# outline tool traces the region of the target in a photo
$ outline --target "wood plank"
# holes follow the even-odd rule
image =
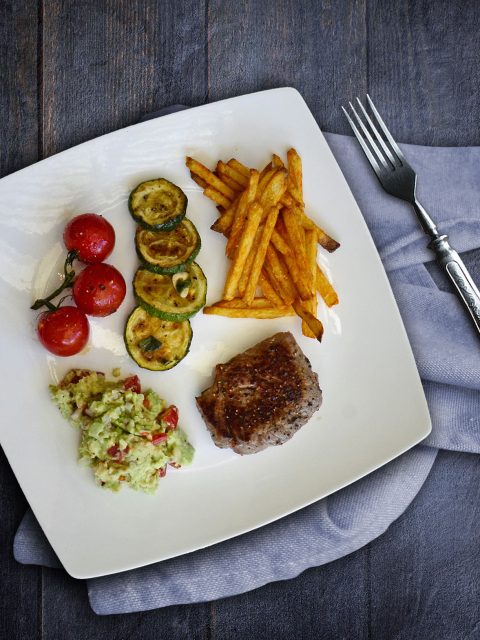
[[[479,637],[480,596],[479,568],[480,564],[480,549],[478,533],[480,529],[480,461],[478,455],[441,451],[426,482],[410,507],[384,534],[370,545],[371,591],[371,638],[396,638],[400,639],[421,638],[427,640]]]
[[[212,637],[216,640],[229,640],[233,638],[249,638],[257,640],[291,639],[314,640],[347,639],[368,640],[368,610],[367,551],[363,549],[338,561],[319,567],[309,569],[293,579],[269,584],[259,589],[237,596],[217,601],[212,603]]]
[[[12,640],[26,638],[35,638],[39,635],[41,620],[41,568],[34,566],[20,566],[13,557],[13,542],[16,531],[28,506],[2,450],[0,448],[0,638]]]
[[[394,135],[400,141],[431,145],[480,145],[480,102],[477,97],[480,80],[479,52],[480,48],[480,16],[478,0],[465,0],[461,2],[420,0],[404,0],[397,2],[385,2],[381,0],[368,0],[368,84],[369,92]]]
[[[234,0],[211,0],[209,4],[209,44],[208,93],[210,101],[241,94],[281,86],[293,86],[301,92],[321,127],[329,131],[347,134],[348,128],[339,106],[357,95],[365,94],[367,86],[366,29],[366,0],[320,3],[314,0],[289,0],[239,3]]]
[[[206,94],[205,6],[203,0],[186,0],[180,3],[134,0],[126,2],[89,0],[84,2],[73,0],[53,0],[44,6],[43,123],[44,152],[48,155],[96,136],[138,121],[145,114],[173,103],[198,104],[204,102]]]
[[[0,112],[2,116],[2,126],[0,150],[0,175],[4,176],[38,160],[37,95],[37,6],[35,0],[18,0],[14,2],[0,2],[0,67],[2,71],[2,80],[0,92]],[[22,567],[14,560],[12,551],[14,535],[27,507],[26,501],[4,455],[0,449],[0,638],[34,638],[39,635],[40,623],[41,570],[37,567]]]
[[[185,606],[174,606],[147,612],[125,615],[98,616],[90,609],[85,582],[72,579],[63,571],[47,569],[43,571],[45,577],[44,602],[45,622],[42,640],[89,640],[98,639],[159,640],[165,639],[172,640],[210,640],[209,604],[205,603]]]
[[[0,111],[2,115],[2,143],[0,149],[0,176],[5,175],[35,162],[38,158],[37,99],[37,3],[33,0],[20,0],[13,2],[0,2],[0,42],[2,78],[0,93]]]

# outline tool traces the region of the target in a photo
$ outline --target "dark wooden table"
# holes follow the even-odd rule
[[[398,140],[429,145],[480,145],[480,7],[476,0],[347,1],[265,0],[4,0],[0,4],[1,82],[1,176],[85,140],[137,121],[143,114],[173,103],[195,105],[265,88],[290,85],[301,91],[323,130],[348,133],[338,105],[357,95],[372,94]],[[12,556],[13,536],[27,504],[2,453],[0,461],[0,639],[170,638],[255,638],[443,639],[480,638],[480,463],[477,456],[444,452],[439,455],[430,478],[408,511],[380,538],[354,554],[324,567],[310,569],[294,580],[265,586],[253,592],[221,601],[124,616],[97,617],[89,608],[85,585],[60,571],[17,565]]]

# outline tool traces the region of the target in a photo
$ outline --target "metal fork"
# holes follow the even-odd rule
[[[344,107],[342,107],[352,129],[380,182],[386,192],[411,204],[424,231],[431,239],[427,246],[434,252],[437,260],[443,268],[453,284],[456,292],[469,311],[477,329],[480,333],[480,293],[459,255],[449,244],[447,235],[439,233],[434,222],[416,198],[416,174],[406,160],[402,152],[390,133],[368,93],[366,97],[372,113],[371,117],[358,98],[357,100],[363,119],[359,115],[350,101],[349,103],[355,122]]]

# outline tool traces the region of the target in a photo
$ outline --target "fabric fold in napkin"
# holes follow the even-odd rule
[[[403,318],[424,386],[433,422],[433,431],[423,443],[375,472],[344,489],[293,514],[262,528],[200,551],[132,571],[87,581],[91,606],[99,615],[139,611],[177,604],[212,600],[254,589],[269,582],[291,578],[308,568],[332,561],[356,550],[380,535],[409,505],[427,478],[439,448],[480,453],[480,342],[471,322],[455,295],[438,287],[425,264],[433,257],[426,247],[426,239],[408,205],[384,194],[354,138],[326,133],[327,140],[363,213],[384,264]],[[480,148],[436,148],[402,145],[410,162],[420,175],[418,193],[423,204],[458,251],[467,251],[480,246]],[[30,510],[20,525],[14,544],[14,556],[19,562],[55,566],[61,566]],[[168,113],[185,107],[168,108]],[[147,118],[166,115],[161,112]]]

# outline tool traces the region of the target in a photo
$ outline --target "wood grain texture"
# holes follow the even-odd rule
[[[434,640],[475,639],[480,638],[480,583],[479,579],[480,557],[479,531],[480,521],[480,460],[478,455],[441,451],[429,477],[410,507],[391,527],[388,533],[369,544],[371,596],[370,603],[372,638],[382,638]],[[384,637],[380,634],[383,628],[386,632]]]
[[[212,636],[216,640],[246,639],[265,640],[338,640],[343,639],[368,640],[369,593],[368,588],[367,551],[364,549],[339,561],[317,568],[309,569],[293,580],[272,583],[254,591],[213,603]]]
[[[250,0],[241,3],[221,0],[210,0],[208,14],[208,98],[212,101],[227,97],[280,86],[293,86],[301,92],[321,127],[339,133],[348,131],[340,105],[354,96],[364,94],[367,89],[367,72],[366,27],[365,23],[366,5],[364,0],[349,2],[320,2],[313,0],[265,0],[261,2]]]
[[[12,640],[36,637],[41,624],[41,569],[33,566],[22,567],[15,562],[13,555],[13,542],[15,533],[22,518],[27,508],[27,504],[2,450],[0,450],[0,638]]]
[[[44,45],[43,50],[43,130],[44,152],[46,156],[101,134],[136,122],[143,114],[173,103],[184,103],[191,105],[205,102],[206,92],[205,55],[205,8],[202,0],[185,0],[178,2],[164,2],[133,0],[127,2],[88,0],[46,0],[43,10]]]
[[[37,9],[35,0],[18,0],[0,3],[0,67],[2,71],[2,80],[0,86],[1,141],[0,148],[0,175],[3,176],[38,160],[37,95]],[[13,541],[16,530],[27,507],[26,501],[2,451],[0,451],[0,638],[21,638],[36,637],[40,623],[41,569],[34,567],[20,568],[13,557]]]
[[[91,609],[87,598],[85,582],[72,579],[64,571],[48,569],[44,574],[43,602],[45,622],[41,638],[45,640],[101,640],[105,639],[118,640],[179,640],[183,639],[194,640],[207,640],[211,639],[210,628],[210,607],[208,603],[186,606],[174,606],[154,611],[127,615],[98,616]]]
[[[480,47],[480,8],[478,0],[463,0],[459,3],[448,0],[399,0],[392,2],[381,0],[369,0],[367,20],[368,28],[368,88],[371,95],[398,141],[420,144],[454,146],[480,144],[480,103],[478,96],[480,81],[479,51]]]
[[[38,160],[37,117],[37,50],[38,14],[36,0],[12,0],[0,2],[0,67],[2,71],[2,80],[0,84],[0,105],[2,138],[0,149],[0,175],[3,176]]]

